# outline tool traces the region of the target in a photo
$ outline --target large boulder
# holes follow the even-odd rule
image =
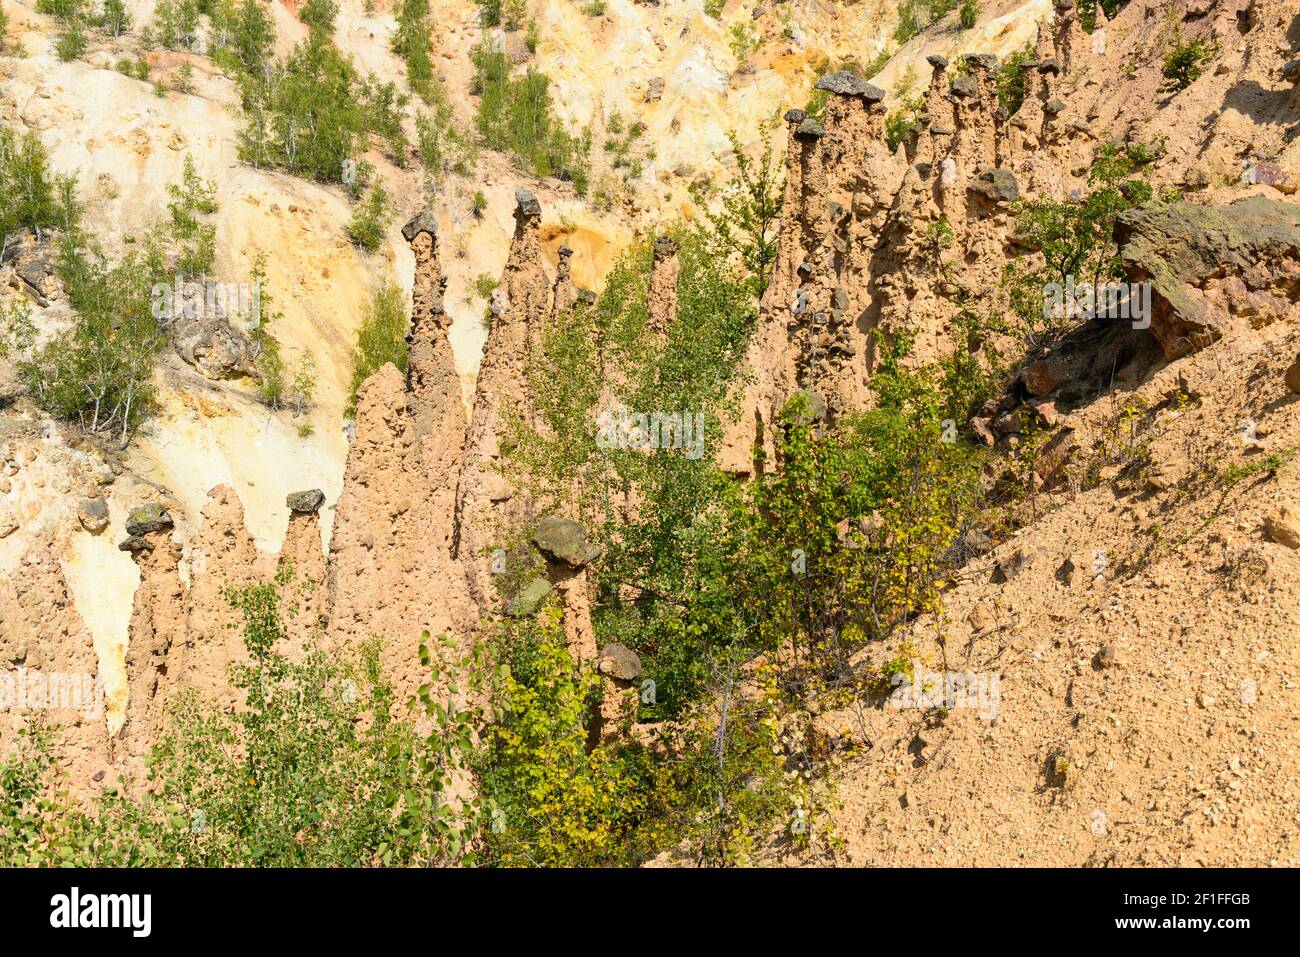
[[[1258,327],[1292,311],[1300,300],[1300,206],[1256,195],[1221,207],[1208,207],[1186,202],[1146,205],[1121,214],[1114,229],[1123,268],[1130,282],[1151,282],[1150,328],[1169,359],[1192,352],[1220,338],[1235,315]]]
[[[528,618],[535,614],[540,608],[552,591],[552,584],[546,578],[538,578],[531,581],[522,588],[519,593],[507,602],[503,610],[504,616],[512,618]]]
[[[565,563],[575,569],[581,568],[600,556],[602,552],[600,547],[589,543],[586,529],[578,522],[558,516],[545,516],[539,522],[533,537],[533,543],[548,559]]]
[[[621,681],[631,681],[642,675],[642,665],[638,655],[625,645],[616,642],[607,644],[601,648],[598,669],[602,674]]]
[[[286,498],[286,504],[292,513],[311,514],[317,513],[324,503],[325,496],[322,490],[318,489],[309,490],[290,493]]]
[[[822,76],[815,84],[815,89],[839,95],[862,98],[870,103],[880,102],[885,96],[885,91],[869,82],[859,74],[848,70],[842,70]]]
[[[162,504],[154,502],[140,505],[131,509],[128,515],[126,523],[126,530],[129,536],[136,537],[160,531],[173,526],[173,520],[170,514]]]
[[[968,190],[980,194],[994,203],[1011,203],[1017,201],[1020,197],[1018,182],[1012,171],[999,168],[986,168],[978,171],[974,179],[968,186]]]
[[[179,319],[173,324],[172,334],[173,348],[182,359],[208,379],[219,380],[255,374],[255,350],[249,337],[224,318],[216,317]]]

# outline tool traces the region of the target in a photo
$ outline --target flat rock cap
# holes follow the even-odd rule
[[[977,87],[973,78],[968,76],[959,76],[953,79],[950,84],[951,93],[956,96],[963,97],[973,96],[977,95]]]
[[[863,98],[869,102],[878,102],[884,99],[885,91],[869,82],[859,74],[848,70],[843,70],[828,74],[820,78],[815,85],[815,89],[846,96]]]
[[[312,514],[318,512],[325,499],[325,495],[321,489],[311,489],[306,491],[293,492],[286,496],[286,505],[294,513]]]
[[[825,133],[824,127],[819,123],[811,119],[804,119],[797,127],[794,134],[797,139],[804,140],[816,140],[822,138]]]
[[[534,194],[526,189],[517,189],[515,193],[516,207],[515,215],[519,217],[540,217],[542,213],[540,203]]]
[[[938,54],[932,54],[927,57],[927,62],[934,68],[938,70],[945,70],[950,62],[944,57]]]
[[[615,642],[604,645],[600,650],[598,669],[602,673],[616,679],[630,681],[642,675],[642,664],[638,655],[622,643]]]
[[[968,53],[965,58],[967,63],[972,67],[976,67],[989,70],[996,68],[998,59],[996,55],[988,53]]]
[[[134,537],[156,532],[173,525],[173,519],[165,507],[159,503],[147,503],[132,508],[127,516],[126,529],[128,535]]]
[[[436,238],[438,229],[435,214],[431,209],[425,209],[418,213],[402,227],[402,234],[406,241],[411,242],[421,233],[427,233],[432,237]]]

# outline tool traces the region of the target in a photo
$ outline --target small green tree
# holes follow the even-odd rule
[[[1194,38],[1184,41],[1175,30],[1173,45],[1163,59],[1162,72],[1165,82],[1160,88],[1161,92],[1177,92],[1185,89],[1202,75],[1208,63],[1219,56],[1220,46],[1217,40],[1207,40]]]
[[[109,36],[119,37],[130,27],[131,18],[122,0],[104,0],[98,23]]]
[[[339,9],[338,0],[307,0],[300,11],[300,18],[308,27],[313,38],[319,42],[328,40],[333,36],[335,22]]]
[[[959,9],[959,22],[961,29],[966,30],[972,29],[975,25],[981,12],[981,6],[978,0],[961,0],[961,5]]]
[[[376,371],[387,363],[392,363],[403,373],[407,368],[407,346],[405,338],[409,323],[405,303],[406,299],[397,285],[386,280],[375,291],[359,329],[357,343],[352,355],[353,370],[344,415],[350,417],[355,416],[357,393],[363,383]]]
[[[393,209],[382,181],[376,181],[360,204],[356,208],[348,227],[348,235],[355,244],[369,252],[377,251],[383,240],[385,231],[393,213]]]
[[[772,143],[772,124],[766,124],[762,130],[762,151],[758,159],[750,158],[734,132],[728,133],[732,157],[736,165],[736,174],[723,189],[720,196],[720,210],[710,210],[708,199],[701,188],[695,187],[693,195],[703,210],[706,227],[702,227],[709,243],[724,257],[737,256],[750,275],[755,292],[760,297],[767,286],[777,250],[776,231],[784,196],[784,176],[779,162],[775,159]]]
[[[406,62],[408,79],[411,89],[426,99],[429,94],[429,86],[434,80],[432,61],[429,52],[430,44],[429,5],[428,0],[401,0],[397,13],[397,29],[392,38],[392,50]]]
[[[57,228],[68,230],[76,227],[80,211],[75,194],[75,176],[68,174],[55,174],[50,170],[48,155],[36,132],[28,131],[20,139],[9,128],[0,128],[0,255],[4,252],[20,230],[32,229],[40,241],[46,229]]]
[[[150,37],[165,48],[176,50],[193,50],[199,39],[199,18],[200,10],[198,0],[160,0],[154,11],[154,18],[150,32]]]
[[[195,277],[207,274],[215,261],[216,241],[216,226],[199,218],[217,212],[216,183],[198,176],[192,156],[187,155],[184,162],[181,183],[168,185],[170,228],[169,232],[177,247],[175,268],[184,277]]]
[[[489,147],[510,153],[536,176],[552,176],[571,181],[580,193],[586,192],[589,175],[590,131],[580,136],[571,135],[554,114],[549,77],[530,66],[521,76],[512,76],[506,54],[481,42],[470,55],[476,68],[475,86],[479,95],[476,124]]]

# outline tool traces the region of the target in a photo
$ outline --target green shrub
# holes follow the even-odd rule
[[[762,129],[763,151],[757,159],[751,158],[745,151],[734,132],[728,134],[736,172],[720,193],[720,209],[716,212],[710,208],[707,196],[698,188],[692,190],[696,201],[703,211],[705,224],[702,228],[707,241],[722,257],[737,257],[749,275],[757,297],[761,296],[767,285],[777,252],[777,227],[784,196],[784,178],[780,162],[774,158],[770,124]]]
[[[498,281],[492,276],[486,273],[480,273],[474,282],[474,288],[476,293],[480,298],[487,299],[497,287]]]
[[[553,111],[548,77],[530,67],[522,76],[512,77],[506,54],[481,43],[471,54],[476,70],[475,83],[479,96],[476,124],[489,147],[510,153],[535,176],[554,176],[572,182],[580,193],[585,192],[589,175],[590,135],[574,136],[567,132]]]
[[[1218,57],[1220,53],[1220,46],[1218,42],[1195,38],[1184,41],[1176,33],[1173,46],[1165,55],[1162,68],[1162,75],[1166,81],[1160,88],[1161,92],[1177,92],[1185,89],[1201,76],[1209,62]]]
[[[417,145],[421,162],[427,173],[437,181],[450,174],[469,175],[477,165],[477,150],[471,135],[457,122],[454,110],[448,98],[444,84],[436,80],[430,83],[425,98],[431,108],[430,112],[416,114]]]
[[[31,327],[11,324],[7,334],[9,350],[18,354],[17,372],[24,387],[40,406],[55,416],[77,422],[89,433],[117,432],[123,447],[154,401],[154,364],[166,341],[152,313],[152,285],[167,279],[161,251],[153,244],[145,251],[131,253],[115,266],[109,266],[100,252],[82,249],[83,238],[74,233],[63,240],[58,273],[74,313],[72,325],[39,344]]]
[[[127,30],[131,22],[131,18],[122,0],[104,0],[98,22],[107,34],[114,37],[119,37]]]
[[[962,30],[969,30],[975,26],[981,11],[981,6],[978,0],[961,0],[959,12],[959,23]]]
[[[273,18],[267,5],[258,0],[223,0],[213,6],[211,47],[214,60],[224,68],[233,72],[245,82],[264,79],[271,63],[276,34]]]
[[[372,75],[360,84],[358,94],[367,122],[367,129],[384,139],[387,154],[399,168],[406,165],[409,144],[403,123],[405,110],[410,98],[405,94],[400,93],[393,82],[381,83]]]
[[[430,52],[429,0],[402,0],[397,12],[397,29],[392,38],[392,50],[406,63],[408,80],[411,89],[426,100],[430,97],[432,85],[435,79]]]
[[[1023,48],[1014,52],[999,64],[994,80],[1000,104],[1009,116],[1014,115],[1021,107],[1027,92],[1027,65],[1034,61],[1035,51],[1031,42]]]
[[[403,373],[407,368],[407,344],[405,339],[409,323],[405,305],[406,297],[398,286],[386,281],[376,290],[359,329],[357,343],[352,355],[352,375],[344,417],[355,417],[357,393],[364,382],[385,363],[392,363]]]
[[[925,106],[925,96],[916,96],[906,99],[886,116],[885,125],[886,143],[889,150],[893,152],[918,128]]]
[[[75,176],[53,174],[49,168],[48,155],[36,131],[27,131],[20,140],[9,128],[0,128],[0,251],[7,247],[19,230],[33,229],[39,238],[45,229],[56,228],[68,229],[75,228],[79,210],[75,197]]]
[[[58,58],[62,61],[70,61],[78,58],[84,54],[87,44],[87,39],[79,23],[69,23],[66,31],[60,35],[55,44],[55,51]]]
[[[903,0],[898,9],[898,21],[893,36],[894,40],[900,44],[905,43],[958,6],[963,0]]]
[[[181,184],[168,184],[169,234],[179,248],[174,268],[185,278],[206,275],[215,261],[216,226],[202,221],[199,216],[214,214],[218,209],[215,197],[216,183],[198,177],[192,156],[187,155],[184,164]]]
[[[593,670],[576,668],[568,652],[556,613],[547,613],[531,640],[535,643],[526,673],[506,672],[498,691],[503,720],[490,728],[479,773],[498,825],[485,833],[490,858],[505,866],[599,866],[625,862],[628,836],[644,806],[644,797],[634,784],[617,752],[606,746],[589,747],[588,728],[601,680]]]
[[[369,129],[359,94],[360,81],[350,62],[329,42],[310,39],[297,45],[281,63],[269,67],[266,78],[248,77],[242,85],[245,126],[240,136],[240,157],[256,166],[268,165],[324,182],[339,182],[348,162],[356,156]]]
[[[383,240],[385,231],[394,211],[385,189],[381,181],[376,181],[373,185],[362,202],[357,206],[348,227],[348,235],[354,243],[369,252],[377,251]]]
[[[199,0],[160,0],[154,10],[154,16],[149,36],[159,44],[168,49],[194,49],[198,41],[199,33]]]

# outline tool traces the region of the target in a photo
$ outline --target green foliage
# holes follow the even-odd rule
[[[150,39],[168,49],[177,50],[193,50],[199,42],[199,0],[159,0],[154,10],[154,17],[149,34]]]
[[[338,14],[338,0],[308,0],[300,9],[300,20],[308,26],[310,34],[319,40],[326,40],[331,37],[334,31],[334,22]]]
[[[527,0],[504,0],[502,15],[502,26],[508,31],[515,31],[523,27],[528,18]]]
[[[37,0],[36,8],[38,12],[53,16],[60,21],[62,31],[54,45],[56,56],[62,61],[70,61],[78,58],[84,54],[88,42],[83,29],[91,19],[86,0]]]
[[[706,15],[714,19],[720,19],[727,0],[704,0],[704,4],[703,8]]]
[[[59,37],[55,44],[55,51],[58,58],[62,61],[70,61],[78,58],[84,54],[87,44],[87,40],[79,22],[73,22],[68,24],[66,31]]]
[[[53,228],[69,229],[75,227],[79,211],[75,198],[75,177],[70,175],[55,175],[49,168],[48,154],[35,131],[28,131],[20,139],[9,128],[0,128],[0,251],[4,250],[20,230],[31,229],[40,237],[45,230]]]
[[[925,96],[918,95],[904,100],[886,116],[885,125],[886,143],[890,152],[894,152],[919,127],[920,119],[925,107]]]
[[[981,11],[981,4],[976,0],[961,0],[959,12],[959,22],[961,29],[966,30],[971,29],[975,26]]]
[[[37,404],[56,416],[78,422],[89,433],[117,431],[123,446],[154,400],[153,368],[165,340],[152,313],[151,287],[166,277],[161,251],[152,242],[145,251],[133,252],[112,267],[98,251],[83,249],[84,238],[74,231],[62,243],[58,272],[74,314],[72,324],[40,343],[30,323],[11,315],[4,351],[16,354],[19,379]]]
[[[392,50],[406,63],[409,86],[423,98],[429,101],[435,80],[430,51],[429,0],[402,0],[397,12],[397,29],[392,38]]]
[[[1006,111],[1008,116],[1013,115],[1020,109],[1027,92],[1027,66],[1034,61],[1035,53],[1034,47],[1031,42],[1023,48],[1014,52],[999,64],[994,80],[1000,104]]]
[[[1160,88],[1161,92],[1177,92],[1185,89],[1201,76],[1209,62],[1218,57],[1221,49],[1217,40],[1206,40],[1198,38],[1183,40],[1176,31],[1172,46],[1163,59],[1162,72],[1165,82]]]
[[[474,289],[476,293],[480,298],[487,299],[497,287],[498,283],[497,279],[486,273],[480,273],[474,282]]]
[[[387,154],[397,166],[402,167],[406,164],[409,144],[403,124],[405,108],[409,101],[409,96],[399,92],[394,82],[381,83],[372,75],[360,84],[358,94],[367,122],[368,130],[382,138],[385,144]]]
[[[376,181],[371,188],[362,202],[356,207],[348,227],[348,235],[355,244],[369,252],[377,251],[383,240],[385,231],[394,211],[382,181]]]
[[[148,61],[142,58],[136,61],[124,58],[116,62],[116,69],[123,74],[139,80],[147,80],[149,75]]]
[[[479,8],[480,25],[485,28],[501,26],[503,0],[472,0]]]
[[[215,260],[216,226],[202,221],[199,216],[214,214],[218,209],[215,197],[216,183],[198,177],[192,157],[187,155],[184,164],[181,184],[168,184],[169,235],[179,247],[175,268],[184,278],[202,276],[210,270]]]
[[[256,166],[270,165],[323,182],[337,182],[346,175],[373,131],[385,139],[390,153],[400,163],[404,161],[406,142],[400,119],[405,100],[391,83],[381,84],[373,78],[363,80],[352,65],[329,40],[323,27],[313,29],[308,39],[298,44],[280,64],[261,64],[260,73],[245,74],[240,84],[246,124],[240,135],[240,157]],[[255,60],[263,49],[250,41],[248,56]],[[317,19],[323,24],[327,9]]]
[[[729,133],[732,157],[736,165],[736,174],[724,187],[720,195],[720,207],[716,212],[709,207],[708,198],[699,187],[692,191],[703,212],[706,225],[700,227],[705,242],[723,259],[737,258],[748,274],[756,295],[760,297],[767,286],[777,251],[777,227],[784,196],[784,176],[780,163],[774,156],[771,135],[773,126],[765,125],[762,130],[762,152],[756,161],[746,153],[734,132]]]
[[[376,291],[368,307],[359,330],[357,344],[352,356],[353,370],[344,417],[355,417],[357,393],[363,383],[384,364],[392,362],[403,374],[407,368],[407,346],[405,337],[409,323],[405,305],[405,295],[393,282],[384,281]]]
[[[750,26],[743,21],[739,21],[731,26],[729,47],[739,67],[743,67],[751,54],[757,52],[762,46],[762,36]]]
[[[900,44],[906,43],[913,37],[957,7],[963,0],[903,0],[898,9],[898,21],[893,36],[894,40]]]
[[[496,824],[484,836],[490,858],[502,866],[605,866],[623,862],[631,831],[646,802],[616,751],[604,744],[589,748],[588,730],[601,682],[594,670],[576,668],[565,645],[556,611],[546,613],[528,638],[533,644],[526,667],[517,674],[506,668],[498,689],[502,719],[490,729],[480,770],[485,796],[491,803]]]
[[[212,52],[214,60],[224,68],[235,73],[244,83],[265,79],[270,68],[276,36],[273,18],[266,5],[260,0],[240,0],[236,6],[235,0],[224,0],[214,5],[212,17]]]
[[[1076,200],[1057,201],[1043,197],[1022,201],[1016,207],[1018,241],[1041,256],[1041,264],[1024,256],[1011,261],[1004,267],[1003,284],[1022,323],[1022,333],[1032,341],[1055,330],[1052,322],[1044,318],[1044,284],[1054,282],[1065,285],[1070,276],[1076,282],[1097,285],[1120,278],[1118,255],[1112,238],[1115,219],[1122,212],[1152,198],[1152,188],[1141,175],[1141,169],[1155,157],[1151,147],[1140,143],[1118,144],[1112,143],[1101,146],[1088,176],[1091,192]]]
[[[566,131],[554,113],[547,75],[530,67],[520,76],[512,76],[506,54],[481,43],[471,54],[476,69],[475,86],[479,96],[476,124],[489,147],[511,153],[528,171],[538,176],[552,176],[572,182],[580,193],[586,192],[589,176],[590,133],[575,136]]]
[[[453,108],[447,96],[444,84],[434,80],[430,85],[426,99],[432,109],[427,113],[418,113],[416,117],[417,144],[421,161],[427,173],[437,181],[450,174],[470,175],[477,165],[477,149],[470,134],[457,122]]]
[[[107,34],[114,37],[119,37],[128,29],[131,23],[131,17],[125,6],[123,0],[104,0],[99,18],[98,23]]]
[[[1097,26],[1097,12],[1099,8],[1104,11],[1108,19],[1113,19],[1118,12],[1127,5],[1128,0],[1086,0],[1077,5],[1079,20],[1086,32],[1092,33]]]

